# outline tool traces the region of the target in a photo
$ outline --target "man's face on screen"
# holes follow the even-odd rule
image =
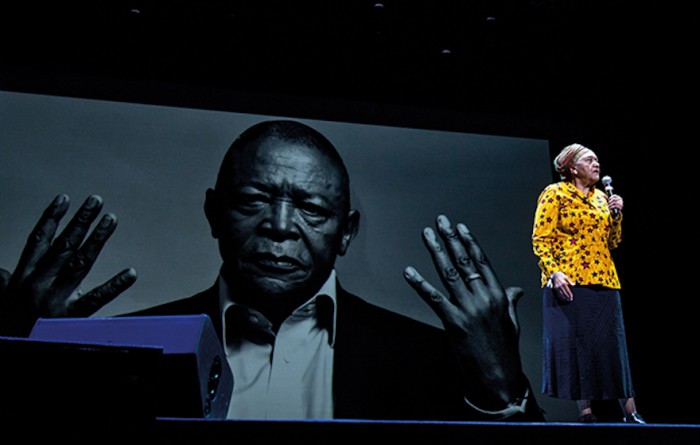
[[[217,190],[210,195],[215,204],[208,213],[214,235],[218,240],[221,255],[224,261],[223,273],[230,285],[243,290],[247,294],[256,294],[255,298],[278,299],[292,297],[296,300],[306,300],[318,290],[332,271],[337,256],[344,254],[349,243],[347,217],[344,213],[347,197],[344,193],[339,169],[335,162],[315,148],[298,142],[289,142],[276,138],[267,138],[252,144],[241,151],[231,163],[230,180],[223,190]]]

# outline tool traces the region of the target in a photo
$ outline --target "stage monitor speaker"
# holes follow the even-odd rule
[[[29,339],[114,345],[147,346],[162,348],[162,360],[157,374],[156,393],[156,413],[157,417],[200,418],[226,418],[233,386],[233,377],[220,341],[208,316],[201,315],[164,316],[135,316],[96,318],[57,318],[39,319],[29,335]]]
[[[33,340],[25,338],[0,337],[0,354],[2,361],[0,368],[0,423],[4,435],[17,442],[68,439],[93,436],[97,443],[104,443],[99,437],[127,438],[134,434],[142,434],[153,426],[156,415],[156,387],[162,355],[162,348]]]

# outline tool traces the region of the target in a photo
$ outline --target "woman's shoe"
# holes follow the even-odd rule
[[[632,412],[634,413],[629,413],[624,416],[623,422],[627,423],[638,424],[646,424],[646,423],[643,419],[637,412]]]
[[[593,413],[588,413],[590,414],[586,414],[579,417],[579,422],[584,423],[593,423],[597,422],[597,418],[596,417]]]

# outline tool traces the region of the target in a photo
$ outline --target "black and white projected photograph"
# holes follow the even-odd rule
[[[35,94],[4,92],[2,96],[2,145],[13,149],[2,151],[0,199],[5,217],[0,221],[1,265],[11,270],[41,212],[61,192],[71,197],[71,215],[91,193],[102,196],[105,212],[115,213],[119,224],[81,287],[91,289],[125,268],[133,267],[139,276],[135,284],[93,316],[113,316],[188,296],[213,285],[222,263],[204,212],[205,191],[215,184],[218,167],[229,145],[246,128],[261,121],[286,117]],[[375,304],[436,326],[441,324],[434,311],[410,288],[403,276],[404,267],[412,266],[437,287],[444,289],[420,234],[425,227],[436,227],[436,217],[442,213],[455,223],[464,223],[477,238],[504,286],[521,286],[525,292],[519,307],[523,334],[521,348],[527,373],[538,381],[540,340],[538,272],[530,246],[533,203],[550,176],[548,141],[542,139],[295,118],[322,133],[333,143],[344,159],[350,178],[351,204],[361,215],[358,234],[336,265],[338,278],[345,288]]]

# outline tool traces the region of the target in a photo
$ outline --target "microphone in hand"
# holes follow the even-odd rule
[[[610,197],[614,194],[613,189],[612,184],[611,186],[612,181],[611,177],[606,175],[601,180],[604,186],[606,194]],[[617,218],[619,214],[619,210],[615,208],[610,210],[614,218]]]

